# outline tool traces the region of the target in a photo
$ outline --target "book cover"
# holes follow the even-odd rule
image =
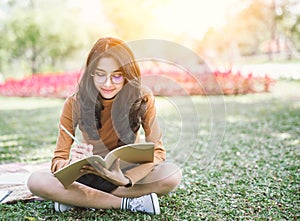
[[[139,164],[153,162],[154,156],[154,143],[137,143],[135,144],[131,144],[122,146],[115,149],[111,151],[103,158],[101,156],[95,155],[79,160],[64,167],[55,172],[54,174],[66,188],[85,173],[80,172],[83,165],[89,164],[94,167],[97,167],[94,162],[96,161],[102,164],[105,168],[109,169],[116,159],[120,157],[120,163],[121,169],[129,165],[135,164]]]

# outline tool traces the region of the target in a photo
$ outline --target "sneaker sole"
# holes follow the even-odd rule
[[[72,206],[63,204],[56,202],[54,204],[54,208],[56,212],[63,212],[61,213],[71,210],[73,207]]]

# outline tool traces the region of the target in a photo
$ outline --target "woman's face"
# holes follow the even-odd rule
[[[124,84],[125,80],[122,72],[121,72],[119,63],[113,58],[111,57],[102,57],[104,58],[100,58],[100,59],[93,75],[94,84],[104,99],[110,99],[117,95],[117,94],[122,88]]]

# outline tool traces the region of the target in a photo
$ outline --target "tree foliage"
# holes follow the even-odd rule
[[[289,42],[297,49],[295,50],[300,50],[300,2],[297,0],[282,0],[275,5],[275,9],[277,12],[275,16],[275,20],[278,24],[278,34],[283,33],[286,37]]]
[[[201,44],[201,48],[213,48],[220,53],[230,50],[230,46],[236,45],[241,55],[253,55],[261,53],[269,53],[269,58],[272,59],[272,53],[286,51],[288,54],[300,49],[300,45],[299,41],[300,37],[300,10],[296,11],[295,9],[300,7],[300,2],[295,0],[282,0],[278,1],[274,0],[254,0],[250,1],[236,1],[236,8],[240,8],[237,12],[229,17],[226,26],[221,29],[212,29],[207,32]],[[291,54],[287,57],[290,58]]]
[[[54,7],[53,3],[47,6],[36,0],[32,0],[22,4],[15,1],[8,1],[6,10],[7,18],[1,21],[0,38],[1,43],[0,48],[1,63],[0,72],[4,72],[6,70],[13,70],[16,65],[21,72],[26,72],[35,73],[43,71],[56,69],[56,64],[61,63],[66,59],[74,54],[83,44],[81,40],[80,29],[72,20],[62,14],[62,16],[53,16],[53,13],[58,15],[62,13],[59,9]],[[48,14],[44,7],[52,7],[51,11],[52,15]],[[73,37],[77,35],[77,39]]]

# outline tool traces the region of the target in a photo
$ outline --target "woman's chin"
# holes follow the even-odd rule
[[[101,90],[100,92],[102,97],[105,99],[113,99],[111,98],[115,97],[116,94],[115,91],[111,91]]]

